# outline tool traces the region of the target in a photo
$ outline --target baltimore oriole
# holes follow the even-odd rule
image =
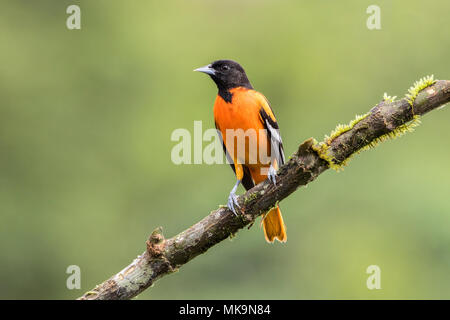
[[[215,125],[224,147],[224,151],[231,166],[236,175],[237,181],[229,194],[228,207],[236,214],[237,201],[236,190],[240,183],[248,190],[268,178],[275,184],[276,180],[276,170],[285,162],[283,147],[278,125],[273,112],[266,98],[260,93],[253,89],[243,68],[237,62],[230,60],[218,60],[204,67],[193,70],[208,74],[217,85],[218,91],[214,106],[214,115]],[[266,240],[271,243],[276,239],[282,242],[286,242],[287,238],[283,219],[278,206],[265,215],[262,222]]]

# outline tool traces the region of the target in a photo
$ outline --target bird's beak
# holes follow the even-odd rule
[[[210,66],[212,65],[208,65],[200,68],[195,69],[194,71],[202,72],[210,75],[215,75],[215,70]]]

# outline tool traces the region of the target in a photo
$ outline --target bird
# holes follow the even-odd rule
[[[207,65],[194,70],[208,75],[216,84],[218,91],[214,105],[214,117],[215,125],[227,159],[236,176],[237,181],[230,192],[227,204],[228,208],[236,215],[240,207],[237,200],[236,191],[241,182],[247,191],[268,178],[274,185],[276,182],[276,173],[279,167],[284,164],[285,159],[282,141],[277,121],[268,101],[264,95],[253,88],[242,66],[234,60],[217,60]],[[266,241],[272,243],[276,240],[283,242],[287,242],[286,228],[278,204],[262,217],[262,224]]]

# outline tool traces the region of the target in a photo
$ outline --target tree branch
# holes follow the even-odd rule
[[[322,142],[318,143],[313,139],[309,139],[302,143],[286,164],[279,169],[276,186],[266,180],[239,197],[238,201],[242,209],[242,215],[237,217],[226,207],[219,208],[188,229],[169,239],[164,239],[160,228],[156,229],[149,238],[146,251],[121,271],[79,298],[83,300],[100,299],[130,299],[142,292],[163,276],[176,271],[183,265],[221,241],[233,235],[242,228],[253,223],[257,217],[267,211],[300,187],[305,185],[316,179],[320,174],[329,168],[340,169],[352,155],[374,146],[387,138],[393,138],[412,129],[418,122],[420,116],[445,104],[450,101],[450,81],[443,80],[435,81],[430,78],[424,78],[411,87],[407,96],[397,102],[387,96],[364,116],[358,117],[346,126],[339,125],[334,132]]]

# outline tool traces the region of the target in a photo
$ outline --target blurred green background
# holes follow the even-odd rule
[[[212,110],[216,89],[210,78],[191,71],[221,57],[237,60],[244,66],[255,88],[263,92],[270,100],[279,121],[287,155],[292,154],[303,140],[312,136],[321,139],[339,123],[345,123],[379,103],[384,92],[402,97],[415,80],[432,73],[438,79],[450,79],[449,1],[204,1],[110,1],[47,1],[3,0],[0,12],[0,98],[0,299],[74,299],[123,268],[143,251],[148,234],[157,226],[163,226],[166,237],[171,237],[196,222],[226,200],[235,179],[228,165],[174,165],[171,161],[171,132],[179,127],[192,130],[194,120],[203,120],[203,129],[214,127]],[[140,295],[137,299],[318,299],[375,299],[450,298],[450,154],[449,107],[429,113],[415,132],[355,157],[343,172],[328,171],[307,188],[302,188],[281,203],[288,232],[288,244],[267,244],[258,225],[218,245]],[[81,6],[82,30],[66,29],[66,7],[73,3]],[[365,269],[372,263],[381,267],[381,290],[367,290]],[[75,264],[81,267],[81,290],[66,289],[66,267]],[[381,7],[381,30],[368,31],[366,8],[373,3]]]

